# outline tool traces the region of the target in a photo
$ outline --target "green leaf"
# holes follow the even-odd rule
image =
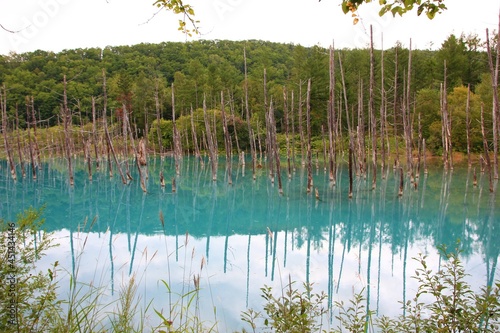
[[[392,7],[391,12],[393,15],[394,17],[397,14],[399,14],[401,17],[404,12],[403,8],[399,6],[397,6],[393,8]]]
[[[379,16],[383,16],[384,15],[389,11],[390,11],[391,7],[391,5],[386,5],[384,6],[383,6],[381,10],[379,12]]]
[[[418,7],[417,14],[419,17],[424,9],[424,6],[422,5],[421,5]]]
[[[344,14],[347,14],[349,11],[349,7],[347,6],[347,2],[345,1],[343,1],[341,7],[342,5],[342,10]]]

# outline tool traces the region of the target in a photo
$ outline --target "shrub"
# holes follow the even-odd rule
[[[59,263],[54,263],[52,268],[45,272],[36,270],[36,263],[44,254],[46,250],[54,246],[51,235],[43,232],[37,233],[44,221],[41,217],[42,210],[29,209],[18,215],[16,222],[0,221],[0,244],[2,251],[0,258],[0,269],[1,273],[0,290],[0,332],[47,332],[56,330],[58,316],[61,311],[61,301],[57,300],[56,270]]]

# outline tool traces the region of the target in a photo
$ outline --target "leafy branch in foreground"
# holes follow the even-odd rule
[[[178,30],[181,31],[190,37],[194,34],[199,34],[198,21],[194,19],[195,14],[194,10],[192,6],[188,4],[184,4],[182,0],[156,0],[153,5],[157,6],[159,8],[164,8],[171,11],[175,14],[179,14],[183,15],[183,19],[179,20],[179,26]],[[187,22],[191,22],[192,28],[188,29]]]
[[[381,8],[378,15],[382,16],[389,12],[394,16],[397,14],[401,16],[404,14],[417,8],[417,15],[419,16],[424,12],[429,19],[434,19],[436,14],[441,13],[448,8],[444,5],[444,0],[390,0],[392,1],[384,0],[378,0]],[[341,6],[344,14],[351,12],[354,18],[354,25],[358,21],[356,13],[360,5],[371,2],[373,0],[343,0]]]

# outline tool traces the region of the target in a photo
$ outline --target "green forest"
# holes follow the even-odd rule
[[[174,42],[66,50],[57,53],[40,50],[33,52],[0,56],[0,85],[2,89],[3,133],[31,128],[62,128],[63,122],[62,110],[69,112],[74,148],[83,150],[84,137],[80,141],[77,128],[90,128],[94,118],[101,119],[106,116],[111,125],[111,136],[119,135],[125,110],[136,138],[149,138],[149,149],[158,149],[158,127],[159,120],[164,152],[173,149],[172,117],[176,119],[184,151],[193,151],[191,131],[191,113],[197,123],[203,123],[202,103],[216,116],[220,114],[222,98],[228,115],[228,127],[233,149],[246,149],[251,145],[247,117],[255,134],[265,136],[266,114],[272,104],[279,143],[283,143],[282,134],[286,132],[298,135],[305,131],[306,109],[310,111],[310,133],[315,149],[321,150],[321,142],[328,131],[330,104],[335,115],[335,136],[347,138],[348,130],[367,137],[377,132],[373,145],[394,150],[394,141],[403,148],[407,131],[411,149],[417,149],[425,139],[427,151],[440,156],[447,147],[442,134],[449,131],[452,152],[484,153],[485,148],[496,149],[493,92],[498,90],[490,76],[493,72],[498,84],[498,37],[494,34],[487,43],[476,35],[449,35],[438,50],[412,50],[410,46],[400,43],[384,50],[367,47],[363,49],[333,49],[267,42],[259,40],[236,41],[220,40],[178,43]],[[202,148],[204,128],[195,124],[200,147]],[[223,129],[215,134],[223,145]],[[443,126],[443,109],[447,110],[446,121],[447,126]],[[483,112],[484,136],[481,131],[481,108]]]

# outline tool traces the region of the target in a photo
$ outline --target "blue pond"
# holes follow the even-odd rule
[[[213,182],[209,164],[202,165],[193,157],[184,157],[179,175],[175,175],[174,159],[151,159],[148,164],[147,193],[141,190],[134,164],[130,163],[133,180],[124,186],[117,173],[111,179],[106,169],[95,172],[90,182],[83,160],[76,160],[74,187],[69,185],[65,160],[50,160],[42,165],[37,180],[26,177],[13,182],[5,161],[0,166],[0,216],[5,220],[14,220],[17,214],[29,207],[44,207],[45,230],[52,233],[58,247],[50,250],[40,263],[42,269],[57,260],[62,268],[59,273],[61,298],[67,297],[70,274],[82,283],[103,286],[102,304],[108,304],[133,275],[138,286],[139,305],[145,308],[151,303],[146,318],[151,325],[158,324],[159,319],[152,309],[167,311],[175,302],[168,294],[164,281],[179,295],[194,289],[193,279],[199,276],[201,289],[196,312],[203,321],[216,324],[219,332],[249,328],[240,318],[241,312],[248,308],[261,309],[263,302],[259,289],[266,284],[280,290],[289,280],[314,283],[313,292],[327,292],[332,318],[335,314],[334,301],[351,299],[353,293],[364,289],[369,310],[394,317],[404,312],[400,303],[413,297],[417,288],[413,275],[419,264],[413,258],[426,253],[433,270],[438,269],[443,260],[437,248],[443,244],[454,249],[460,239],[461,255],[472,285],[477,289],[498,279],[497,262],[500,251],[500,204],[497,194],[489,192],[487,175],[478,172],[478,186],[473,186],[473,171],[458,167],[452,172],[444,173],[440,167],[431,168],[428,175],[420,174],[417,187],[405,180],[404,194],[399,196],[399,171],[388,170],[384,178],[379,173],[376,190],[372,190],[371,178],[355,178],[353,198],[349,199],[347,165],[339,166],[337,184],[332,186],[322,165],[314,169],[313,181],[320,198],[306,191],[307,173],[300,165],[289,180],[283,170],[283,195],[279,194],[277,181],[272,183],[265,168],[257,170],[255,181],[248,162],[246,168],[233,162],[232,185],[228,184],[223,163],[219,164],[218,180]],[[161,188],[159,178],[160,168],[165,174],[166,186]],[[176,193],[171,190],[171,178],[176,180]],[[330,325],[337,326],[333,318]]]

